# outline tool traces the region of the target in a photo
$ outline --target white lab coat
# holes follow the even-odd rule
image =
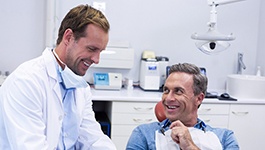
[[[20,150],[37,150],[56,149],[58,144],[63,117],[64,115],[62,103],[62,96],[58,79],[56,65],[56,61],[50,49],[46,49],[41,56],[37,58],[24,63],[17,68],[5,81],[0,90],[0,147],[1,150],[9,149]],[[95,120],[94,113],[92,109],[92,105],[90,87],[85,88],[76,89],[75,95],[78,114],[78,121],[80,134],[76,145],[76,149],[105,150],[115,150],[116,148],[112,142],[101,130],[99,123]]]

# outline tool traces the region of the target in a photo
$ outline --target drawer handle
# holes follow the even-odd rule
[[[153,107],[145,108],[138,107],[134,107],[135,110],[140,111],[149,111],[153,109]]]
[[[250,112],[238,112],[232,111],[232,113],[239,116],[246,115]]]
[[[208,123],[212,120],[208,119],[204,119],[203,121],[207,123]]]
[[[200,110],[203,112],[207,112],[211,111],[211,108],[205,108]]]
[[[142,123],[151,122],[153,120],[151,119],[135,119],[134,117],[133,121],[138,123]]]

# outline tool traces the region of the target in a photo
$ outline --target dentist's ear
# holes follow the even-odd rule
[[[63,42],[65,46],[69,45],[70,42],[73,37],[73,31],[69,28],[65,30],[63,37]]]

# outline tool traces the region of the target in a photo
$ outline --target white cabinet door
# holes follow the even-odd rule
[[[230,114],[229,121],[229,129],[233,130],[238,141],[239,142],[240,150],[260,150],[264,149],[265,145],[264,139],[265,137],[265,128],[264,130],[265,124],[265,105],[251,105],[235,104],[231,104]]]
[[[117,149],[118,150],[125,150],[126,148],[127,143],[129,138],[129,136],[114,136],[113,135],[112,140],[115,145]]]
[[[205,104],[203,103],[200,107],[198,111],[198,115],[200,119],[204,121],[205,123],[213,127],[229,128],[228,127],[229,114],[230,104]]]
[[[157,102],[113,102],[112,105],[112,116],[111,123],[112,121],[111,137],[118,150],[124,150],[126,147],[127,142],[134,128],[141,124],[149,123],[152,122],[157,121],[156,117],[155,116],[154,110],[156,103]]]

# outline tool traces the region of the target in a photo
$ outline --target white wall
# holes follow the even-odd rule
[[[257,60],[257,66],[261,66],[261,69],[262,75],[265,75],[265,58],[264,60],[265,56],[265,9],[264,11],[265,5],[265,1],[261,1],[260,10],[260,15],[259,19],[260,17],[259,24],[259,34],[258,43]]]
[[[20,1],[14,0],[7,0],[9,1],[2,0],[0,7],[0,19],[1,17],[0,30],[1,34],[0,41],[1,46],[0,49],[0,71],[4,72],[8,71],[12,72],[18,65],[25,61],[40,55],[45,47],[45,1],[27,0]]]
[[[222,33],[227,34],[233,32],[236,36],[236,40],[232,41],[229,49],[217,55],[210,56],[203,53],[196,49],[194,42],[190,37],[193,32],[204,33],[208,30],[206,24],[209,20],[210,10],[206,0],[184,0],[186,1],[170,0],[165,1],[161,0],[116,0],[114,1],[100,0],[100,2],[106,2],[106,15],[111,23],[110,39],[114,41],[126,40],[131,43],[131,47],[135,49],[135,66],[130,70],[106,70],[90,69],[87,74],[86,79],[91,80],[91,72],[98,71],[103,71],[122,72],[125,77],[129,77],[135,81],[139,81],[139,70],[141,54],[143,50],[152,50],[156,52],[156,55],[169,57],[171,64],[182,62],[190,62],[202,67],[206,67],[209,80],[209,91],[220,90],[224,90],[226,78],[228,74],[236,73],[236,61],[238,52],[244,52],[244,62],[248,68],[242,72],[246,74],[254,74],[257,63],[264,63],[265,60],[256,61],[257,56],[261,52],[256,49],[264,49],[264,45],[258,44],[258,37],[264,39],[264,37],[259,36],[259,30],[261,30],[260,20],[262,20],[260,14],[262,0],[249,0],[217,7],[218,17],[218,30]],[[22,17],[15,14],[11,16],[0,14],[3,19],[15,18],[25,24],[17,24],[12,28],[7,24],[4,26],[6,29],[4,33],[5,41],[8,45],[2,44],[0,60],[1,61],[0,70],[10,69],[11,71],[24,60],[28,59],[40,54],[43,49],[45,41],[43,41],[45,34],[45,28],[43,20],[45,20],[45,1],[41,1],[27,0],[27,6],[23,3],[24,7],[20,8],[21,4],[13,4],[13,0],[4,2],[4,5],[1,4],[0,8],[13,13],[13,11],[6,8],[14,5],[15,9],[19,9],[28,16],[23,17],[32,19],[25,22]],[[58,21],[60,21],[67,11],[78,4],[83,3],[91,4],[92,0],[57,0],[57,7]],[[20,37],[15,42],[14,37]],[[13,36],[9,36],[12,29]],[[3,29],[3,24],[0,24],[0,28]],[[24,33],[19,36],[19,31]],[[18,57],[13,56],[19,53]],[[7,52],[6,49],[12,49]],[[3,56],[2,51],[5,51]]]

